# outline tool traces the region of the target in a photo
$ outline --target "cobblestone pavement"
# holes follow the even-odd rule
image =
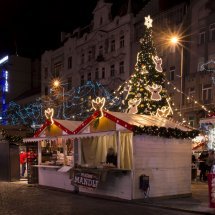
[[[129,203],[113,201],[89,197],[81,195],[71,193],[52,190],[29,185],[22,183],[16,183],[0,182],[0,215],[87,215],[111,215],[115,214],[120,215],[155,215],[187,215],[192,214],[180,211],[176,211],[140,205]]]

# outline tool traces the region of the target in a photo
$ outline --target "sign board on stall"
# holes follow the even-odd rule
[[[74,179],[74,183],[79,186],[81,186],[87,188],[96,189],[98,185],[99,181],[99,175],[91,173],[75,172]]]

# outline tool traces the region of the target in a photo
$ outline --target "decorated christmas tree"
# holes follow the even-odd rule
[[[124,104],[124,108],[127,113],[147,114],[148,115],[164,116],[165,117],[172,114],[172,110],[169,102],[170,102],[166,91],[164,87],[164,83],[165,79],[162,67],[162,59],[157,56],[156,49],[153,42],[152,33],[152,20],[149,15],[148,17],[145,17],[144,30],[144,34],[140,41],[140,51],[137,55],[137,61],[135,67],[135,71],[128,82],[127,86],[127,93],[123,102]]]

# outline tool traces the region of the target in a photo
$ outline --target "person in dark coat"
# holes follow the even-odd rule
[[[200,155],[199,160],[199,164],[200,176],[199,177],[200,181],[206,181],[207,179],[206,173],[207,169],[206,161],[206,157],[202,155]]]
[[[113,164],[115,166],[117,166],[117,155],[112,147],[110,149],[109,147],[106,158],[106,163]]]

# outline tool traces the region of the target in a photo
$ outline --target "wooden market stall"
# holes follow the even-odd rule
[[[69,170],[73,167],[73,156],[74,158],[73,143],[69,140],[63,141],[61,137],[63,135],[67,135],[71,134],[72,130],[82,123],[78,121],[76,121],[51,119],[46,121],[42,127],[36,132],[33,138],[25,138],[24,140],[27,144],[33,142],[38,142],[38,165],[34,165],[33,168],[38,168],[38,177],[39,185],[53,187],[68,190],[73,190],[73,187],[71,185],[70,174]]]
[[[86,193],[91,193],[106,196],[110,196],[125,199],[135,199],[142,198],[146,195],[153,197],[174,195],[187,194],[191,193],[191,149],[192,142],[187,138],[193,132],[189,129],[175,123],[175,122],[160,117],[114,112],[107,112],[103,111],[103,118],[95,118],[101,115],[97,112],[85,121],[70,135],[62,137],[63,139],[74,138],[78,139],[79,154],[78,164],[74,170],[74,183],[79,187],[79,191]],[[114,148],[117,153],[117,165],[115,168],[106,164],[105,165],[106,155],[109,147]],[[145,184],[146,175],[149,177],[150,191],[141,186]],[[141,128],[140,126],[146,126]]]
[[[37,133],[34,138],[26,139],[23,141],[39,141],[39,163],[37,166],[39,169],[39,184],[42,185],[59,188],[72,191],[77,191],[90,194],[99,195],[124,199],[136,199],[143,198],[147,196],[154,197],[187,194],[191,194],[191,164],[192,144],[189,137],[194,137],[197,132],[191,130],[165,118],[153,116],[105,111],[100,109],[83,122],[79,122],[63,120],[49,119]],[[117,161],[115,164],[107,162],[107,153],[110,147],[117,153]],[[47,159],[46,154],[52,149],[52,159]]]

